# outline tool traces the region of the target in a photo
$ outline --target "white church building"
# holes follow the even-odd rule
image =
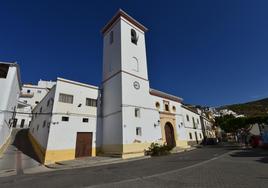
[[[184,106],[180,97],[175,96],[150,88],[150,84],[148,76],[145,37],[145,33],[148,29],[131,17],[120,9],[102,30],[103,38],[103,79],[100,87],[90,85],[72,81],[58,77],[56,83],[47,94],[36,106],[33,110],[33,117],[30,126],[29,135],[36,151],[41,161],[46,164],[64,160],[70,160],[79,157],[101,155],[110,155],[125,158],[143,156],[146,149],[154,142],[162,144],[167,144],[176,147],[186,148],[192,145],[200,143],[203,138],[201,123],[199,114]]]

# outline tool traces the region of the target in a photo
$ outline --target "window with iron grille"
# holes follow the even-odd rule
[[[73,95],[71,95],[60,93],[59,96],[59,102],[68,103],[72,104],[73,102]]]
[[[86,106],[98,107],[97,106],[97,100],[96,99],[86,98]]]

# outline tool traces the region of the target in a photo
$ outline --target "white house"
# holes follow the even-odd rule
[[[18,64],[14,63],[8,63],[0,62],[0,153],[2,149],[3,151],[4,146],[7,142],[10,136],[16,108],[19,95],[21,87],[20,70]]]
[[[188,145],[193,145],[200,144],[203,139],[202,125],[201,124],[200,115],[197,111],[196,109],[189,107],[185,105],[182,105],[182,110],[183,122],[185,129],[186,132],[185,135],[187,137]]]
[[[199,115],[196,110],[183,105],[180,97],[172,95],[150,88],[150,83],[148,77],[145,35],[147,28],[128,15],[120,9],[102,30],[103,38],[103,80],[100,88],[93,86],[60,78],[57,79],[56,84],[40,102],[36,106],[33,111],[33,117],[30,128],[30,137],[37,153],[43,163],[49,163],[62,160],[68,160],[83,156],[95,156],[96,154],[118,156],[124,158],[136,157],[144,155],[144,150],[148,149],[151,143],[156,142],[163,144],[167,144],[171,146],[184,148],[200,143],[203,138],[202,129]]]
[[[52,87],[45,97],[39,102],[33,110],[33,117],[30,125],[29,136],[38,155],[40,160],[44,163],[50,163],[56,161],[72,159],[76,157],[91,156],[95,156],[97,144],[96,137],[97,113],[97,101],[99,93],[98,87],[68,80],[61,78],[57,78],[56,85]]]
[[[19,100],[19,101],[16,112],[15,123],[13,126],[15,128],[28,128],[32,118],[31,112],[32,110],[46,95],[55,84],[55,82],[51,81],[46,81],[40,80],[37,85],[27,84],[23,84],[20,95]]]

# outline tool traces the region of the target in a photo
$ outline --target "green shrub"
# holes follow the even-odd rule
[[[173,148],[173,147],[166,145],[167,144],[161,145],[157,143],[152,143],[148,149],[147,154],[153,156],[159,156],[166,155],[170,154],[170,152]]]

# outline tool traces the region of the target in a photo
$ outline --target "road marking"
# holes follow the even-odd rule
[[[144,180],[152,178],[158,177],[175,173],[185,170],[193,168],[206,164],[210,162],[221,158],[233,152],[234,151],[229,151],[231,152],[228,152],[216,157],[214,157],[205,161],[203,161],[199,163],[185,167],[178,169],[165,172],[152,175],[129,179],[116,182],[107,183],[103,184],[94,185],[90,186],[85,187],[87,188],[95,188],[104,186],[113,185],[115,185],[114,186],[118,184],[127,183],[140,180]]]

